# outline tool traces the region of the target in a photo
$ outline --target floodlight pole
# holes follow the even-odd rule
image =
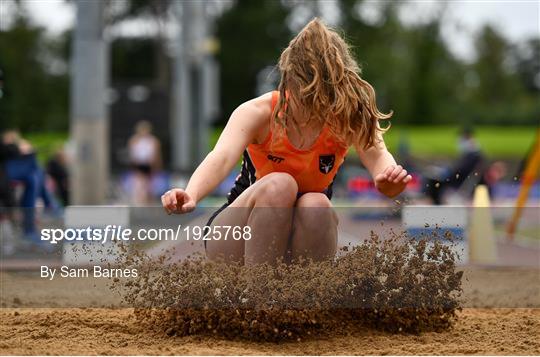
[[[204,78],[206,70],[207,54],[207,20],[205,14],[205,1],[188,2],[184,5],[190,4],[192,18],[194,19],[193,28],[192,89],[195,94],[192,98],[194,113],[194,120],[193,125],[196,131],[196,141],[194,146],[196,153],[193,158],[195,166],[205,158],[207,152],[208,142],[208,119],[205,114],[206,110],[208,97],[206,91]]]
[[[174,1],[175,10],[177,17],[180,21],[177,51],[174,62],[173,88],[171,102],[171,129],[172,165],[174,170],[186,174],[191,173],[204,157],[208,150],[208,138],[209,134],[208,127],[209,110],[212,106],[208,104],[209,98],[208,61],[209,55],[207,47],[208,41],[208,22],[205,12],[206,1],[201,0]]]
[[[104,38],[104,13],[105,1],[94,1],[76,0],[76,24],[72,44],[70,110],[70,133],[74,152],[70,169],[71,173],[70,183],[71,195],[71,205],[100,205],[106,202],[109,174],[109,163],[108,159],[109,145],[109,137],[106,102],[106,91],[108,83],[108,51],[107,44]]]
[[[191,26],[191,20],[184,8],[184,3],[180,1],[176,1],[172,3],[179,23],[180,23],[178,35],[177,51],[174,59],[173,84],[171,102],[171,130],[172,168],[177,171],[186,172],[190,170],[190,159],[191,127],[190,123],[191,111],[191,93],[189,89],[189,69],[187,61],[187,54],[189,51],[189,29]]]

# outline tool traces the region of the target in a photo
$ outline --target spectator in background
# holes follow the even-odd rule
[[[6,161],[19,155],[19,151],[16,145],[10,144],[4,144],[2,140],[0,140],[0,245],[0,254],[3,256],[8,256],[16,252],[16,246],[12,227],[14,208],[16,205],[14,191],[11,186],[10,181],[6,174],[4,166]]]
[[[14,144],[10,144],[4,143],[4,141],[0,139],[0,207],[7,208],[11,208],[16,206],[14,193],[9,179],[6,172],[5,168],[5,164],[8,160],[13,159],[19,156],[19,148]]]
[[[3,133],[2,138],[2,146],[5,153],[1,163],[3,167],[7,185],[7,189],[13,194],[13,190],[12,185],[18,182],[22,183],[24,186],[22,197],[20,202],[16,202],[24,210],[23,219],[23,229],[26,238],[36,243],[41,243],[35,225],[35,209],[38,198],[41,198],[46,208],[56,211],[58,207],[45,185],[45,174],[38,164],[35,151],[31,144],[20,136],[19,132],[15,130],[8,130]]]
[[[428,177],[425,187],[426,193],[432,200],[434,204],[438,205],[442,204],[442,197],[447,188],[460,189],[468,178],[476,180],[475,184],[483,183],[483,175],[485,168],[485,158],[477,142],[474,137],[474,133],[471,128],[464,128],[461,132],[458,141],[458,145],[459,157],[452,167],[439,169],[437,174],[432,175]]]
[[[139,205],[144,205],[150,203],[151,193],[151,181],[152,175],[161,169],[162,162],[161,159],[161,145],[159,139],[152,134],[152,125],[147,121],[139,121],[135,127],[135,132],[128,142],[128,148],[130,164],[134,172],[134,187],[132,191],[132,202]]]
[[[55,153],[49,160],[47,163],[47,174],[50,176],[54,183],[54,188],[58,197],[60,198],[64,206],[68,205],[69,201],[69,187],[67,163],[67,155],[63,149],[58,149]]]

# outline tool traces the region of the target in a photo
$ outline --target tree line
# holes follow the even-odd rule
[[[363,0],[335,0],[340,15],[338,29],[345,35],[362,67],[362,76],[375,87],[380,108],[384,111],[394,110],[393,124],[447,124],[470,125],[485,124],[508,125],[537,125],[540,117],[540,37],[527,38],[515,43],[510,42],[498,28],[486,25],[474,35],[474,58],[467,61],[454,56],[441,33],[444,16],[438,16],[426,23],[406,25],[400,21],[398,13],[401,2],[384,2],[380,20],[375,23],[367,21],[358,15],[357,9]],[[69,123],[69,61],[71,30],[55,37],[46,34],[44,29],[32,23],[23,9],[18,9],[10,27],[0,31],[0,128],[16,127],[24,131],[66,131]],[[262,69],[276,64],[280,53],[294,35],[290,25],[291,15],[301,7],[313,12],[310,16],[322,15],[310,1],[269,1],[238,0],[223,8],[214,25],[215,35],[220,45],[216,57],[220,66],[221,115],[216,120],[216,125],[223,125],[234,108],[255,95],[258,75]],[[111,44],[111,81],[150,81],[168,91],[171,85],[171,60],[163,35],[150,38],[114,38]],[[143,17],[161,21],[170,14],[171,0],[129,0],[123,9],[111,9],[108,19],[110,25],[130,19]]]

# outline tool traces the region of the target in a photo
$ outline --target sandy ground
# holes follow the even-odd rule
[[[39,272],[0,272],[0,308],[60,308],[83,307],[101,308],[116,307],[129,307],[122,304],[122,297],[108,288],[109,280],[101,278],[56,278],[52,281],[39,277]],[[464,272],[462,283],[463,287],[462,306],[468,308],[540,308],[540,267],[534,268],[488,268],[460,267]]]
[[[489,269],[467,268],[464,275],[464,298],[468,301],[452,329],[441,333],[430,332],[417,335],[391,334],[359,326],[351,328],[347,335],[333,335],[329,333],[321,338],[277,344],[227,340],[205,336],[170,337],[163,333],[152,332],[138,323],[131,308],[67,307],[74,301],[85,306],[108,306],[118,301],[118,297],[107,291],[103,280],[97,281],[65,279],[47,282],[33,275],[17,273],[0,273],[1,290],[0,303],[0,355],[42,355],[51,354],[78,355],[113,354],[117,355],[148,354],[157,355],[180,354],[355,354],[520,354],[540,355],[540,273],[538,269]]]
[[[359,327],[352,329],[348,335],[333,336],[297,342],[277,343],[260,343],[241,341],[231,341],[209,337],[194,336],[186,337],[169,337],[164,334],[150,333],[141,328],[133,317],[131,309],[25,309],[7,308],[1,310],[0,354],[33,355],[60,354],[77,355],[113,354],[118,355],[149,354],[153,355],[182,354],[212,355],[217,354],[284,354],[288,355],[309,354],[375,354],[379,355],[428,354],[444,354],[535,355],[540,354],[540,309],[466,309],[459,314],[459,321],[453,329],[442,333],[426,333],[419,335],[390,334]]]

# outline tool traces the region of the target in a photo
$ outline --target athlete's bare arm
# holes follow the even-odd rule
[[[167,213],[185,213],[193,210],[198,202],[214,190],[217,186],[230,172],[247,146],[251,143],[259,141],[262,135],[267,134],[271,109],[271,92],[241,104],[232,114],[217,143],[214,148],[205,158],[192,175],[185,190],[180,188],[172,189],[162,196],[162,203]]]
[[[375,185],[380,192],[389,197],[393,197],[401,193],[405,188],[407,184],[412,178],[402,166],[397,164],[392,154],[388,151],[381,134],[379,142],[365,151],[360,145],[356,145],[355,148],[363,164],[368,170],[374,179]]]

